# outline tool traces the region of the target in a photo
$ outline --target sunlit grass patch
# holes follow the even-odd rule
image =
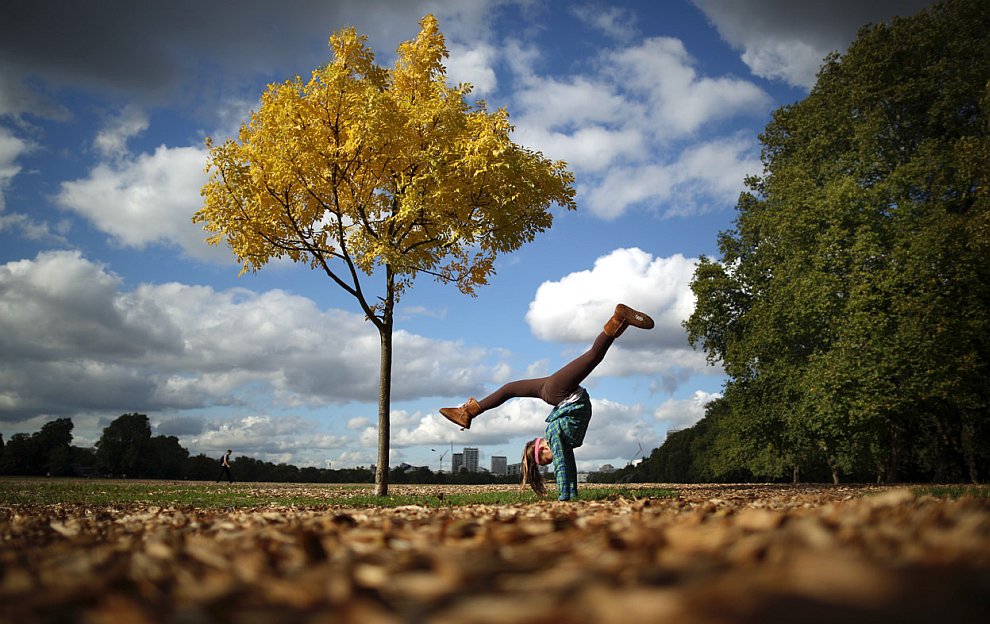
[[[984,485],[929,485],[914,488],[914,492],[919,496],[927,495],[942,498],[948,498],[952,499],[964,497],[969,497],[985,499],[990,499],[990,486]]]
[[[535,503],[542,501],[556,501],[556,493],[551,489],[543,500],[530,490],[522,490],[518,488],[489,491],[459,491],[456,485],[449,490],[422,495],[398,495],[381,498],[371,495],[354,497],[347,501],[348,505],[363,506],[388,506],[418,505],[430,507],[457,506],[480,504],[487,505],[505,505]],[[674,490],[658,488],[587,488],[581,490],[578,498],[575,502],[625,499],[630,500],[652,498],[672,498],[678,496]]]
[[[193,482],[49,479],[20,479],[16,480],[0,480],[0,504],[33,504],[37,505],[76,504],[100,506],[111,506],[117,504],[138,503],[163,506],[190,507],[209,509],[218,508],[275,505],[286,506],[313,506],[337,504],[351,494],[366,491],[368,486],[342,485],[312,485],[239,483],[234,484]]]
[[[477,504],[504,505],[534,503],[540,500],[532,491],[510,486],[487,488],[456,486],[425,486],[405,485],[393,488],[393,494],[383,497],[375,496],[371,487],[366,484],[318,484],[226,483],[61,479],[0,479],[0,505],[74,505],[111,506],[125,504],[141,504],[165,507],[189,507],[201,509],[214,509],[273,506],[314,508],[337,506],[362,507],[393,507],[416,505],[434,508]],[[590,501],[676,497],[676,491],[659,488],[630,488],[592,487],[582,489],[578,501]],[[557,500],[552,488],[545,501]]]

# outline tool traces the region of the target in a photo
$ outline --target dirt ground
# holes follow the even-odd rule
[[[99,508],[65,505],[0,507],[0,621],[22,624],[36,622],[144,623],[255,622],[605,623],[660,622],[691,624],[726,622],[873,623],[990,622],[990,502],[984,498],[944,499],[914,495],[910,489],[855,486],[674,486],[677,498],[425,508],[263,508],[216,511],[123,504]],[[393,486],[393,493],[444,493],[436,486]]]

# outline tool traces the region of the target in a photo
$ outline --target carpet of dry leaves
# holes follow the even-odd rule
[[[0,506],[0,621],[116,623],[283,622],[590,623],[667,622],[686,624],[725,622],[986,622],[990,613],[990,503],[984,498],[942,499],[916,495],[907,489],[854,486],[675,486],[677,498],[448,507],[351,508],[337,507],[204,510],[124,504],[102,507],[64,505]],[[392,493],[444,493],[437,486],[402,486]]]

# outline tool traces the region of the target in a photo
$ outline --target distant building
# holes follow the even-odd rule
[[[479,449],[472,447],[465,447],[463,450],[463,458],[464,468],[469,472],[479,472]]]
[[[522,463],[515,463],[507,466],[507,470],[506,474],[509,476],[517,476],[521,477],[522,467],[521,469]],[[540,472],[545,475],[550,474],[549,465],[541,465],[540,468]]]
[[[464,457],[463,453],[453,453],[452,459],[451,470],[453,474],[459,473],[464,466]]]
[[[507,456],[491,456],[491,473],[495,475],[502,476],[507,475]]]

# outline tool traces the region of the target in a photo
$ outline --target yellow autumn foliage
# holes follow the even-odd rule
[[[258,109],[242,127],[238,139],[215,144],[209,140],[208,182],[202,187],[203,206],[192,218],[210,233],[209,244],[227,243],[246,271],[256,271],[275,258],[287,257],[323,270],[350,293],[362,298],[358,276],[384,268],[396,297],[421,271],[455,284],[469,294],[492,273],[497,253],[512,252],[552,225],[552,205],[574,210],[573,174],[563,164],[512,142],[508,113],[503,109],[488,111],[484,103],[467,104],[470,85],[448,86],[443,61],[449,55],[433,15],[422,18],[420,35],[399,47],[397,60],[391,69],[378,66],[365,38],[349,27],[330,36],[332,58],[306,81],[298,77],[266,88]]]

